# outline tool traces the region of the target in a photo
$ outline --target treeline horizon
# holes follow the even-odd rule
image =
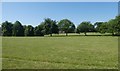
[[[68,33],[79,33],[77,34],[84,33],[86,36],[88,32],[94,32],[98,33],[98,32],[103,34],[106,33],[110,33],[114,36],[115,35],[120,35],[120,15],[118,16],[117,16],[113,19],[108,20],[110,21],[104,22],[95,22],[93,25],[92,23],[88,21],[84,21],[81,23],[76,27],[75,27],[74,23],[67,19],[63,19],[58,22],[55,20],[53,20],[49,18],[44,19],[44,21],[39,24],[40,25],[34,27],[31,25],[21,25],[23,24],[19,21],[14,22],[14,23],[6,21],[2,23],[2,36],[41,36],[48,35],[52,36],[52,34],[56,34],[65,33],[67,37]]]

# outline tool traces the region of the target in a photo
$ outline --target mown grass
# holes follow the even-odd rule
[[[73,37],[3,37],[2,40],[2,47],[3,61],[2,66],[3,64],[3,69],[25,69],[107,69],[117,69],[118,67],[118,37],[106,36],[77,36]]]

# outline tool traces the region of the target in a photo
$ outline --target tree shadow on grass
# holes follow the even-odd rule
[[[68,33],[68,36],[64,35],[59,35],[47,36],[45,37],[74,37],[87,36],[120,36],[120,35],[69,35]]]

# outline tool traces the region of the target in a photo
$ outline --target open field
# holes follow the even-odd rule
[[[73,37],[4,37],[2,38],[2,42],[3,64],[2,64],[3,69],[12,69],[10,68],[19,69],[39,69],[61,69],[88,69],[95,68],[102,69],[106,68],[111,69],[117,69],[118,67],[118,37],[106,36],[75,36]]]

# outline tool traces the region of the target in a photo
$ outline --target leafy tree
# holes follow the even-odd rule
[[[12,28],[13,24],[10,22],[6,21],[2,23],[2,30],[3,36],[12,36]]]
[[[24,34],[25,32],[25,36],[33,36],[34,34],[34,27],[30,25],[26,26],[25,30]]]
[[[78,25],[76,29],[76,33],[80,34],[80,26]]]
[[[44,20],[44,26],[45,34],[52,34],[51,27],[51,20],[52,19],[48,18]]]
[[[25,25],[23,25],[24,30],[25,30],[27,26]]]
[[[64,20],[60,20],[60,22],[58,24],[59,30],[66,33],[66,37],[68,34],[69,33],[75,32],[75,25],[74,25],[72,21],[71,23],[71,21],[67,19],[62,19]]]
[[[56,21],[49,19],[51,18],[46,18],[43,23],[44,23],[44,28],[45,34],[50,34],[51,37],[53,33],[58,33],[59,31],[57,24],[56,26]]]
[[[95,30],[96,32],[100,32],[100,26],[104,23],[102,22],[97,22],[94,24]]]
[[[19,21],[16,21],[13,25],[13,36],[24,36],[24,29],[22,25]]]
[[[103,34],[104,33],[108,32],[108,26],[107,22],[103,22],[100,27],[99,30],[99,32]]]
[[[89,27],[89,31],[87,32],[95,32],[95,29],[94,24],[93,26],[90,22]]]
[[[0,27],[0,37],[2,34],[2,27]]]
[[[116,19],[117,24],[116,22],[116,28],[115,26],[116,30],[116,35],[120,35],[120,15],[118,15],[117,17],[116,15],[115,21]]]
[[[52,32],[52,33],[57,34],[59,33],[58,24],[57,26],[56,21],[52,21],[52,30],[51,28]]]
[[[115,35],[116,31],[117,33],[117,29],[116,26],[117,28],[117,23],[116,19],[112,19],[108,21],[108,32],[111,33],[113,34],[111,35]]]
[[[75,29],[76,29],[74,24],[72,23],[69,27],[68,33],[75,33]]]
[[[44,25],[43,21],[42,23],[34,28],[34,35],[37,36],[44,36],[45,32],[44,28],[43,30]]]
[[[77,29],[77,33],[84,33],[86,36],[87,34],[85,33],[90,32],[93,32],[94,30],[94,26],[89,22],[82,22],[82,23],[78,25]]]

